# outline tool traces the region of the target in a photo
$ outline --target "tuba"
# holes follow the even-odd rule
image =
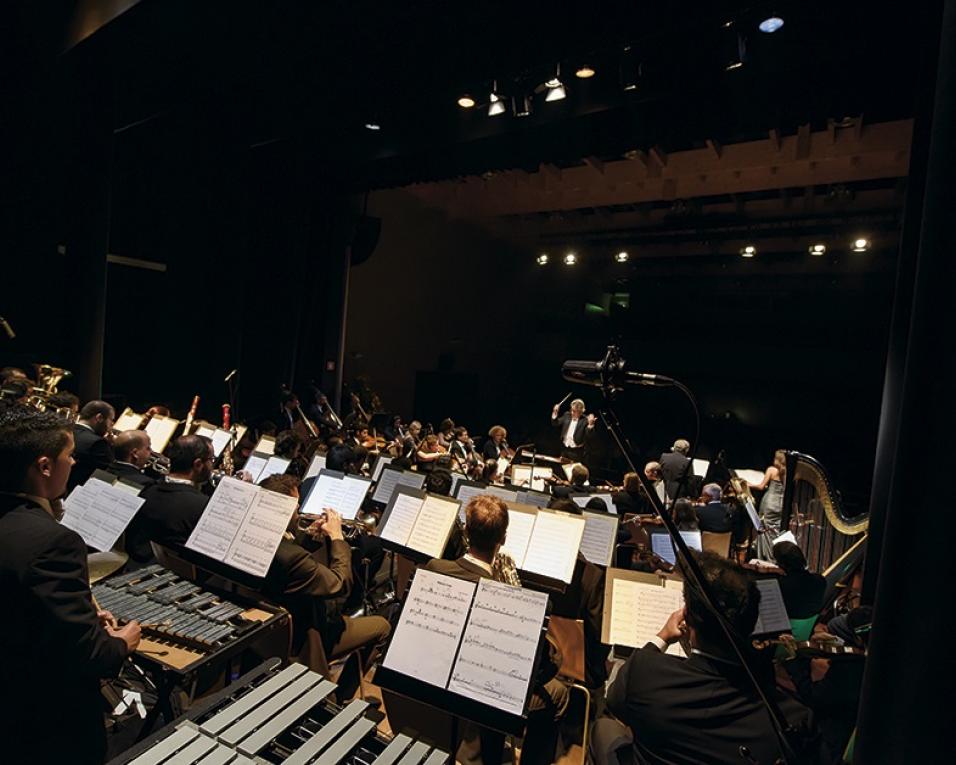
[[[71,375],[71,371],[47,364],[33,364],[36,371],[36,383],[33,388],[33,392],[29,399],[28,404],[39,411],[46,411],[49,406],[49,399],[58,392],[58,385],[65,378]]]

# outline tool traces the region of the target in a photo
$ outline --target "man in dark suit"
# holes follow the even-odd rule
[[[505,540],[508,523],[508,511],[504,501],[490,495],[477,495],[469,500],[465,510],[467,535],[470,545],[465,555],[455,560],[433,559],[425,566],[426,570],[474,582],[482,577],[497,579],[493,564],[497,552]],[[552,654],[541,662],[535,682],[535,687],[528,709],[529,713],[521,759],[525,765],[551,763],[557,740],[558,720],[566,713],[569,697],[567,687],[554,677],[560,659]],[[466,725],[456,760],[463,763],[492,763],[501,761],[504,739],[501,733]]]
[[[95,400],[85,404],[80,411],[78,420],[74,427],[75,452],[74,457],[76,464],[70,476],[68,491],[77,485],[84,484],[96,469],[106,470],[113,460],[113,453],[106,437],[112,428],[115,420],[115,410],[106,402]]]
[[[724,533],[732,531],[734,527],[734,518],[730,507],[721,501],[722,492],[718,484],[712,483],[703,486],[702,499],[704,503],[697,507],[698,524],[700,530],[715,533]]]
[[[781,754],[767,711],[756,696],[716,620],[694,589],[684,584],[685,607],[673,613],[654,640],[632,653],[609,688],[607,700],[609,710],[632,731],[635,760],[648,763],[680,763],[701,762],[735,764],[741,763],[741,747],[747,747],[753,762],[774,762]],[[699,563],[716,601],[716,605],[739,635],[750,636],[757,618],[759,601],[757,588],[734,563],[710,553],[700,554]],[[808,739],[809,712],[793,699],[776,694],[785,717]],[[686,635],[693,650],[687,660],[665,654],[666,647]],[[595,747],[598,751],[614,721],[604,720],[596,733]]]
[[[115,437],[112,445],[114,460],[107,469],[113,475],[144,487],[154,484],[155,480],[145,475],[144,470],[151,454],[151,446],[150,437],[145,431],[137,430],[131,430],[120,433]]]
[[[90,593],[85,544],[79,535],[57,522],[53,507],[65,490],[72,463],[73,439],[70,427],[53,414],[17,408],[0,416],[0,598],[9,617],[0,637],[0,732],[5,763],[102,763],[106,747],[99,679],[115,676],[126,657],[138,644],[141,630],[135,621],[120,629],[108,612],[97,612]],[[63,713],[51,716],[51,704]]]
[[[659,462],[667,496],[672,499],[678,497],[678,489],[681,489],[680,496],[687,497],[689,490],[689,479],[694,476],[692,462],[687,456],[691,447],[686,439],[677,439],[669,452],[663,453],[660,458]],[[683,480],[684,486],[680,487]]]
[[[586,463],[586,449],[593,435],[596,418],[593,414],[585,415],[585,405],[582,399],[575,399],[571,404],[570,410],[559,416],[560,404],[554,406],[551,417],[552,426],[560,430],[561,448],[561,456],[576,462]]]
[[[189,435],[177,438],[169,447],[170,471],[166,481],[148,487],[139,495],[146,500],[134,517],[127,530],[127,550],[132,561],[139,564],[154,562],[150,542],[174,546],[183,546],[199,520],[209,499],[198,487],[210,479],[214,455],[211,442],[202,436]]]

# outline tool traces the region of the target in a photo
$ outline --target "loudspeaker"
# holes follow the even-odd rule
[[[357,223],[351,244],[351,265],[358,265],[369,259],[378,243],[381,231],[382,220],[379,218],[362,214]]]

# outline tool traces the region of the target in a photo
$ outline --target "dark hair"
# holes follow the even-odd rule
[[[410,459],[406,457],[397,457],[392,460],[389,464],[390,466],[404,470],[410,470],[412,466],[412,463]]]
[[[789,541],[780,541],[773,545],[772,554],[774,559],[780,567],[787,573],[795,573],[804,570],[807,564],[805,556],[799,546]]]
[[[293,401],[298,401],[298,396],[294,392],[290,391],[283,391],[280,395],[280,401],[283,406]]]
[[[637,493],[639,490],[641,485],[639,475],[635,472],[627,472],[623,478],[623,490],[628,493]]]
[[[683,525],[692,527],[692,529],[681,529],[684,530],[692,530],[698,528],[699,522],[696,510],[693,504],[689,499],[683,498],[676,500],[673,507],[673,513],[674,521],[679,528]]]
[[[425,481],[425,490],[430,493],[445,496],[449,496],[452,484],[451,472],[445,469],[435,468],[427,474]]]
[[[300,485],[300,481],[297,477],[286,474],[274,474],[269,476],[258,485],[264,489],[288,496],[293,496],[293,492],[297,490]]]
[[[555,497],[550,500],[548,504],[548,509],[552,509],[575,514],[582,514],[582,510],[572,499],[565,497]]]
[[[327,456],[326,466],[329,470],[346,471],[350,463],[354,462],[356,457],[355,452],[350,448],[344,445],[339,444],[330,449]]]
[[[460,426],[453,428],[453,439],[460,439],[463,434],[467,432],[467,428]]]
[[[758,615],[760,595],[755,584],[738,565],[711,552],[704,552],[697,555],[698,564],[715,602],[716,607],[740,637],[746,640],[752,634]],[[686,622],[695,629],[701,642],[719,646],[723,638],[723,632],[715,617],[708,609],[700,593],[685,579],[684,598],[686,606]]]
[[[494,551],[495,547],[504,541],[508,525],[508,512],[507,505],[500,498],[490,495],[476,495],[469,500],[465,508],[466,524],[466,533],[470,546],[479,551],[490,554]]]
[[[498,470],[498,464],[496,460],[487,460],[484,464],[482,471],[482,481],[486,482],[486,483],[491,481]]]
[[[277,435],[274,450],[275,455],[280,457],[291,458],[295,453],[297,448],[301,448],[304,442],[301,436],[297,433],[291,430],[284,430]]]
[[[6,381],[19,378],[22,379],[26,379],[27,377],[26,373],[21,369],[16,367],[5,367],[0,370],[0,381],[6,382]]]
[[[603,498],[595,496],[589,499],[585,506],[585,509],[590,510],[595,510],[601,512],[608,513],[609,509],[606,502]]]
[[[99,415],[108,418],[115,414],[113,407],[106,402],[99,400],[92,400],[83,405],[79,412],[79,418],[83,420],[93,420]]]
[[[441,422],[439,426],[439,431],[444,432],[448,430],[455,430],[455,424],[453,420],[449,418],[444,418]]]
[[[167,452],[170,462],[170,472],[177,473],[183,473],[191,471],[195,460],[205,460],[210,456],[212,448],[209,439],[196,435],[187,435],[175,439],[168,448]]]
[[[0,491],[17,493],[21,491],[30,466],[41,456],[56,458],[69,443],[71,426],[52,412],[42,413],[23,407],[14,407],[0,415]]]
[[[68,391],[58,391],[50,396],[49,403],[52,407],[59,408],[71,408],[79,405],[79,398]]]

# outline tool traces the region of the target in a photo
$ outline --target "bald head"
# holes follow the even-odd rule
[[[113,441],[113,451],[116,460],[132,464],[141,469],[145,466],[150,453],[150,437],[145,431],[137,430],[129,430],[118,434]]]

